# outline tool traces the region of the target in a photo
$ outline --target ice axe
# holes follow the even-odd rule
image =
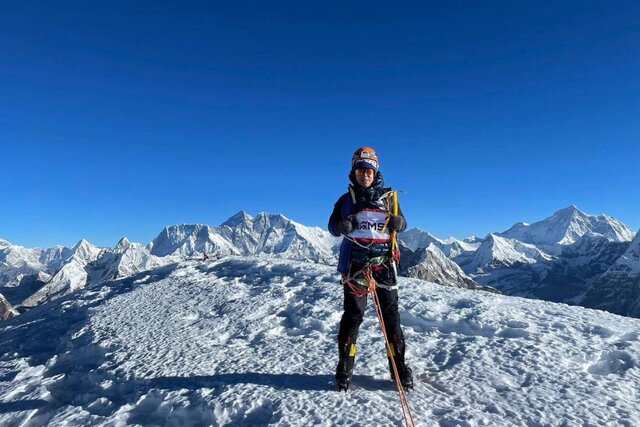
[[[391,264],[393,273],[394,283],[397,283],[398,274],[397,270],[397,266],[399,259],[399,252],[397,240],[397,233],[395,230],[391,232]],[[398,215],[398,202],[397,198],[398,190],[392,192],[392,211],[393,215]]]

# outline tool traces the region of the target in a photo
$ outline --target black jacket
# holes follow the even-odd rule
[[[391,207],[390,197],[385,197],[392,189],[384,186],[383,176],[378,172],[372,185],[367,188],[361,187],[355,180],[353,172],[349,175],[351,183],[349,187],[350,191],[342,195],[335,204],[329,220],[328,229],[332,235],[339,237],[338,223],[349,216],[357,213],[366,208],[380,209],[390,211]],[[347,239],[343,239],[338,266],[338,272],[347,272],[349,264],[352,260],[365,260],[373,257],[390,254],[391,246],[389,242],[379,243],[373,243],[364,248]],[[406,219],[402,228],[395,231],[400,232],[406,230]],[[398,214],[404,218],[402,211],[398,205]]]

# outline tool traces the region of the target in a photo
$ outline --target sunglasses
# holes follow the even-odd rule
[[[359,168],[355,170],[356,175],[365,175],[371,177],[374,175],[374,170],[372,169],[361,169]]]

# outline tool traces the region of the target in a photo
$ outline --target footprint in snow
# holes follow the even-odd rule
[[[471,308],[475,306],[476,302],[472,300],[468,299],[461,299],[452,304],[452,307],[456,309]]]
[[[627,371],[635,366],[636,362],[632,355],[625,351],[617,350],[613,350],[609,351],[604,351],[601,355],[598,361],[589,366],[588,372],[593,375],[604,375],[615,374],[623,376]]]
[[[511,320],[506,323],[507,327],[500,330],[496,335],[500,337],[509,338],[527,338],[531,335],[526,329],[529,325],[528,323],[520,321]]]
[[[627,333],[621,336],[615,340],[613,344],[617,349],[621,350],[626,348],[632,345],[633,342],[638,341],[638,333],[632,332],[631,333]]]

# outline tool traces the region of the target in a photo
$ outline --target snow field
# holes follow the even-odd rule
[[[214,262],[184,262],[93,287],[36,308],[0,326],[0,424],[5,425],[232,425],[403,425],[397,395],[389,376],[384,346],[374,312],[369,308],[362,326],[352,391],[346,394],[334,391],[333,376],[337,359],[336,338],[343,295],[334,268],[303,262],[247,257],[230,257]],[[460,289],[447,288],[419,280],[402,278],[400,292],[401,316],[407,342],[407,360],[414,372],[416,387],[408,396],[418,425],[530,425],[640,425],[639,396],[640,321],[589,309]]]

